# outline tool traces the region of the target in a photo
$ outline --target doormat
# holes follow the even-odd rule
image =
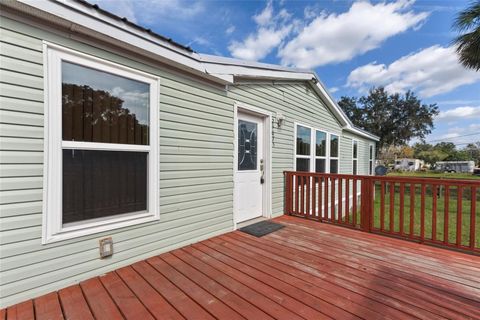
[[[251,225],[238,229],[243,232],[257,237],[261,237],[268,234],[276,231],[280,229],[284,228],[284,225],[268,221],[260,221],[262,222],[255,223]]]

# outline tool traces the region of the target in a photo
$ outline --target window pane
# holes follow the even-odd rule
[[[148,137],[149,127],[149,95],[150,85],[145,83],[67,62],[62,62],[62,130],[63,140],[70,141],[77,141],[149,145]]]
[[[353,175],[356,175],[357,173],[357,160],[353,160]]]
[[[316,132],[316,156],[326,156],[326,134],[325,132],[317,131]]]
[[[354,159],[358,158],[358,143],[359,142],[355,141],[353,143],[353,158],[356,158]]]
[[[297,147],[297,154],[300,155],[310,155],[311,132],[311,129],[301,126],[297,126],[297,135],[296,139]]]
[[[369,162],[369,175],[372,175],[373,173],[373,162],[371,159]]]
[[[238,170],[257,170],[257,125],[258,124],[242,120],[238,120]]]
[[[147,211],[147,153],[135,152],[99,151],[75,150],[63,150],[63,223],[77,222],[90,219],[108,217],[119,214],[142,211]]]
[[[333,157],[338,157],[338,151],[339,137],[335,135],[331,135],[330,142],[330,156]]]
[[[318,173],[325,173],[326,171],[326,160],[324,159],[316,159],[316,166],[315,171]]]
[[[372,160],[373,158],[373,147],[371,144],[369,147],[369,159]]]
[[[338,173],[338,160],[330,160],[330,173]]]
[[[297,158],[296,161],[296,171],[310,172],[310,160],[308,159]]]

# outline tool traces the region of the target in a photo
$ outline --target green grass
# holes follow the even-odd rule
[[[461,241],[463,245],[469,245],[470,237],[471,197],[469,189],[464,189],[461,203],[462,221],[462,236]],[[450,191],[448,215],[448,240],[451,244],[456,243],[457,225],[457,195],[456,188],[451,188]],[[431,239],[433,227],[433,198],[431,186],[427,186],[425,197],[425,237]],[[442,192],[437,199],[436,222],[436,239],[443,241],[444,237],[445,207],[445,199]],[[413,206],[414,212],[413,219],[414,223],[413,234],[419,236],[421,223],[421,189],[418,185],[414,191],[414,202]],[[404,197],[404,217],[403,221],[404,233],[410,235],[410,186],[406,183]],[[393,202],[394,204],[393,209],[394,232],[400,232],[400,186],[396,183]],[[376,183],[375,194],[374,227],[380,228],[381,196],[381,190],[380,183]],[[387,187],[386,190],[384,204],[384,222],[385,230],[390,230],[390,194]],[[480,248],[480,204],[477,191],[476,208],[476,246]]]
[[[480,176],[475,176],[471,174],[467,173],[440,173],[429,171],[427,172],[390,172],[389,171],[388,176],[393,176],[416,177],[434,178],[451,179],[467,179],[480,180]]]

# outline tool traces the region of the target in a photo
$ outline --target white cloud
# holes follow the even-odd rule
[[[253,17],[253,19],[256,23],[257,27],[255,32],[250,34],[242,41],[232,41],[228,47],[231,54],[234,57],[247,60],[259,60],[265,57],[275,48],[281,45],[282,41],[290,34],[298,22],[291,20],[291,14],[285,9],[280,10],[278,14],[274,13],[272,2],[269,1],[263,11]]]
[[[459,107],[440,112],[440,113],[436,118],[437,121],[450,122],[458,120],[468,120],[477,119],[480,127],[480,106],[475,107],[469,106],[465,106],[463,107]]]
[[[334,93],[340,90],[339,89],[338,87],[333,87],[329,89],[330,94],[331,93]]]
[[[397,92],[402,93],[409,89],[416,91],[423,97],[429,97],[448,92],[460,86],[473,83],[480,80],[480,73],[464,68],[458,61],[454,48],[450,47],[442,47],[437,45],[422,50],[416,53],[402,57],[389,65],[381,64],[374,62],[354,69],[350,74],[347,81],[348,86],[359,89],[361,93],[370,87],[375,86],[385,86],[386,90],[390,92]]]
[[[228,35],[232,34],[236,29],[237,28],[233,25],[229,26],[226,30],[225,33]]]
[[[427,12],[415,13],[409,9],[414,1],[405,0],[394,2],[373,4],[364,1],[353,3],[348,12],[340,14],[321,14],[313,20],[280,50],[278,55],[281,59],[282,64],[306,68],[311,68],[332,63],[336,63],[349,60],[358,55],[362,54],[379,47],[383,41],[408,29],[418,27],[428,16]],[[312,10],[305,12],[306,16],[311,17]]]
[[[201,1],[181,0],[117,0],[95,0],[91,2],[97,4],[102,8],[122,17],[125,17],[135,23],[151,23],[160,18],[165,17],[170,17],[173,12],[177,19],[183,19],[192,17],[204,11],[204,5]]]

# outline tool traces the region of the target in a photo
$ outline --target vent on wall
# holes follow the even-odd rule
[[[99,242],[100,258],[105,258],[109,257],[113,255],[113,241],[111,237],[109,237],[107,238],[101,239]]]

